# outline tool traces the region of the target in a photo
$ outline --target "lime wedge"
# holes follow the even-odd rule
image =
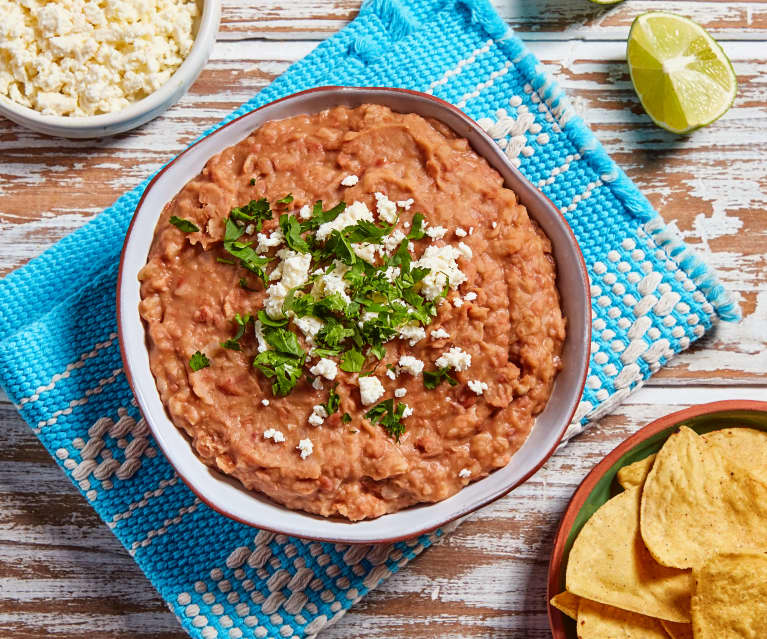
[[[627,60],[633,85],[644,109],[657,125],[675,133],[687,133],[715,121],[729,109],[736,95],[737,81],[731,63],[721,47],[700,25],[684,17],[664,12],[650,12],[637,17],[632,24],[627,45]]]

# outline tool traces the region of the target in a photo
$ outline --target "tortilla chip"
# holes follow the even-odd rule
[[[663,620],[661,622],[664,629],[671,639],[693,639],[693,633],[691,624],[676,623]]]
[[[669,639],[667,635],[659,621],[654,618],[582,599],[578,608],[577,629],[578,639]]]
[[[577,614],[579,601],[579,597],[569,592],[565,591],[554,596],[550,601],[551,605],[575,621],[577,618]]]
[[[644,485],[641,502],[641,535],[648,550],[657,561],[665,566],[680,568],[698,567],[712,554],[731,552],[756,552],[767,549],[767,486],[725,455],[718,446],[708,444],[690,428],[683,427],[669,438],[659,453]]]
[[[764,639],[767,635],[767,557],[760,553],[750,554],[725,554],[712,556],[699,567],[693,570],[694,592],[691,605],[694,635],[695,639],[722,639],[727,638],[750,639]]]
[[[639,529],[640,488],[632,488],[609,500],[592,516],[579,533],[570,552],[566,573],[566,589],[573,594],[605,604],[670,621],[689,622],[689,601],[691,589],[691,572],[661,566],[651,556],[643,544]]]
[[[704,440],[720,447],[731,459],[750,471],[754,476],[767,484],[767,432],[754,429],[737,427],[718,430],[701,435]]]
[[[655,459],[656,455],[652,454],[646,458],[625,466],[619,469],[616,476],[618,483],[625,489],[643,485],[648,473],[649,473]]]

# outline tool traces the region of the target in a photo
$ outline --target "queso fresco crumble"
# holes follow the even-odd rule
[[[448,127],[417,115],[397,113],[379,104],[351,108],[342,106],[263,124],[241,141],[213,156],[176,194],[160,215],[145,267],[141,271],[141,316],[146,326],[150,365],[162,401],[175,426],[185,431],[201,461],[290,508],[356,520],[379,516],[417,503],[441,501],[504,465],[525,441],[537,415],[545,406],[558,370],[565,331],[550,243],[497,173]]]
[[[147,96],[164,84],[188,54],[193,44],[195,23],[199,10],[195,0],[0,0],[0,97],[49,115],[88,116],[118,111]]]

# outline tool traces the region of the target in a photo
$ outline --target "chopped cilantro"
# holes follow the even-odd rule
[[[352,420],[351,415],[347,412],[342,415],[341,420],[343,423],[347,424],[351,422]]]
[[[422,239],[426,233],[423,228],[424,216],[420,213],[416,213],[413,217],[411,230],[408,234],[406,239],[417,240]]]
[[[393,398],[390,398],[378,404],[368,411],[364,416],[374,423],[379,423],[388,433],[392,437],[399,441],[400,437],[405,431],[405,425],[400,422],[407,407],[405,403],[398,402],[395,409]]]
[[[264,337],[266,342],[276,351],[280,353],[291,355],[295,357],[304,358],[306,354],[301,346],[295,333],[285,328],[268,326],[264,328]]]
[[[340,366],[341,370],[348,372],[359,372],[361,371],[365,361],[365,357],[361,352],[354,348],[344,352]]]
[[[290,321],[286,318],[282,319],[274,319],[269,316],[263,311],[259,311],[257,315],[257,319],[261,322],[262,325],[272,327],[281,327],[286,325]]]
[[[220,344],[221,346],[231,350],[240,351],[241,347],[239,341],[244,335],[248,323],[252,320],[252,316],[249,313],[242,316],[238,312],[234,317],[232,321],[236,324],[238,328],[234,337],[226,340]]]
[[[371,347],[370,352],[380,361],[385,357],[386,353],[385,347],[381,344],[376,344]]]
[[[189,361],[189,365],[192,371],[198,371],[209,366],[210,366],[210,361],[206,355],[200,351],[196,351],[192,356]]]
[[[235,265],[237,263],[234,261],[226,258],[218,257],[217,256],[216,260],[219,264],[220,263],[231,265]]]
[[[301,225],[296,217],[286,214],[280,216],[279,224],[284,236],[285,241],[289,248],[301,253],[305,253],[309,252],[309,246],[305,239],[301,236],[302,230]]]
[[[253,363],[267,378],[274,379],[272,386],[273,393],[277,396],[284,396],[290,393],[302,375],[303,359],[279,352],[268,350],[258,354]]]
[[[288,194],[282,198],[277,200],[276,203],[279,204],[286,204],[284,205],[290,204],[294,199],[291,193]]]
[[[256,182],[255,178],[251,178],[249,184],[251,185],[249,186],[253,186],[257,183]]]
[[[273,214],[268,202],[264,197],[257,200],[251,200],[248,204],[241,207],[234,207],[230,212],[230,219],[246,222],[251,222],[255,223],[257,231],[261,231],[263,221],[271,219]]]
[[[329,395],[327,402],[325,406],[328,415],[331,415],[338,411],[340,404],[340,397],[336,391],[335,387],[330,390]]]
[[[239,260],[242,266],[255,274],[266,284],[267,280],[263,267],[269,262],[271,258],[258,255],[255,250],[251,247],[251,243],[246,243],[238,241],[244,232],[233,220],[231,216],[226,221],[224,243],[224,249],[230,254]]]
[[[432,390],[444,381],[446,381],[452,386],[458,385],[458,381],[448,373],[448,367],[444,367],[433,371],[423,371],[423,378],[425,388]]]
[[[174,215],[170,218],[169,222],[178,228],[185,233],[197,232],[201,230],[195,224],[189,220],[178,217]]]
[[[346,209],[346,202],[341,202],[337,205],[326,211],[323,211],[323,204],[321,200],[314,203],[311,218],[301,223],[302,231],[317,229],[322,224],[332,221]]]

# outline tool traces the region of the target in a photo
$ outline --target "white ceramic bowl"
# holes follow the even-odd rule
[[[78,117],[44,115],[37,111],[15,103],[7,99],[0,100],[0,114],[22,126],[47,135],[71,138],[93,138],[109,136],[133,129],[158,116],[181,98],[197,78],[209,57],[216,39],[221,15],[221,0],[197,0],[202,10],[193,46],[186,58],[164,85],[151,94],[121,110],[107,114]]]
[[[591,312],[586,266],[572,232],[557,208],[525,179],[481,128],[456,108],[432,96],[400,89],[324,87],[289,96],[238,118],[187,149],[161,171],[149,185],[137,207],[122,253],[117,296],[119,336],[126,374],[141,409],[157,441],[180,476],[204,502],[226,516],[254,526],[301,537],[341,542],[376,543],[402,539],[435,529],[502,496],[531,476],[553,452],[572,418],[582,392],[589,360]],[[548,405],[538,417],[527,441],[505,466],[441,502],[416,506],[372,520],[353,522],[290,510],[260,494],[246,490],[239,482],[203,464],[195,454],[187,437],[173,425],[164,409],[149,364],[145,328],[139,314],[140,290],[137,274],[145,264],[158,218],[164,207],[214,154],[240,141],[265,122],[318,111],[341,104],[356,106],[367,103],[384,104],[399,112],[412,112],[442,121],[472,144],[473,148],[498,170],[551,240],[558,267],[558,285],[569,326],[562,356],[564,366],[557,378]]]

